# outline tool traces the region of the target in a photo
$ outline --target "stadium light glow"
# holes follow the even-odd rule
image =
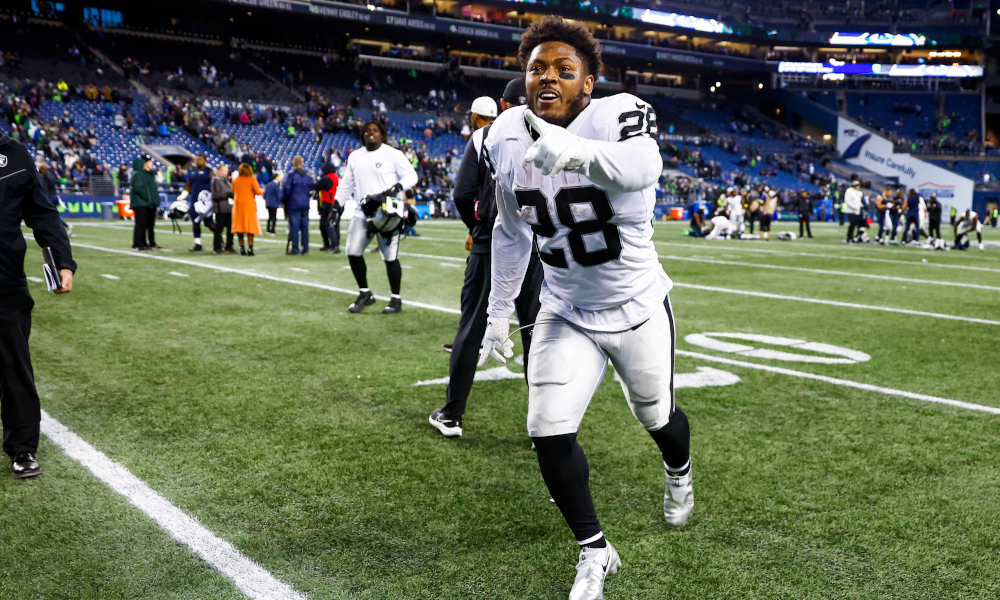
[[[887,33],[861,33],[835,32],[829,40],[830,43],[852,46],[867,46],[871,45],[904,47],[923,46],[928,42],[925,35],[910,33],[901,33],[897,34]]]
[[[732,28],[714,19],[701,18],[692,16],[653,10],[651,9],[646,9],[639,13],[639,20],[646,23],[651,23],[671,27],[690,29],[710,33],[732,33]]]
[[[876,64],[792,62],[783,61],[778,63],[778,73],[842,74],[851,75],[887,75],[893,77],[934,77],[971,78],[983,76],[983,67],[976,65],[917,65]]]

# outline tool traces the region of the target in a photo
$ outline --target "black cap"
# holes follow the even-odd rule
[[[148,161],[153,160],[153,157],[151,155],[143,153],[140,157],[143,161],[143,162],[147,162]]]
[[[515,106],[520,106],[525,104],[527,100],[527,92],[524,78],[517,78],[508,83],[503,94],[502,98],[507,104]]]

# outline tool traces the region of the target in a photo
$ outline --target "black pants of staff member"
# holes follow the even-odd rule
[[[277,211],[277,207],[267,207],[268,214],[268,218],[266,224],[266,232],[274,234],[276,233]]]
[[[446,419],[457,420],[462,418],[473,383],[479,356],[479,350],[487,327],[488,317],[487,311],[491,286],[491,254],[470,254],[467,260],[466,274],[461,297],[461,314],[458,331],[455,337],[450,358],[449,383],[446,392],[446,403],[442,411]],[[520,327],[534,323],[540,308],[539,292],[543,277],[543,270],[537,254],[532,254],[520,293],[514,304]],[[524,351],[524,366],[527,373],[532,328],[521,329],[521,338]]]
[[[134,224],[133,247],[139,248],[156,247],[154,229],[156,217],[156,207],[143,207],[141,208],[134,208]]]
[[[340,214],[334,203],[319,202],[320,216],[320,231],[323,241],[323,247],[328,249],[335,248],[339,248],[340,236],[339,224]]]
[[[799,229],[799,239],[803,238],[805,232],[809,238],[813,237],[811,233],[810,222],[810,217],[808,213],[798,213]]]
[[[37,452],[41,416],[39,398],[36,391],[28,344],[31,322],[31,313],[34,302],[25,289],[9,293],[0,293],[0,416],[3,432],[2,450],[12,457],[18,452]]]
[[[223,250],[223,229],[226,229],[225,246],[226,250],[233,250],[232,216],[232,213],[219,213],[215,215],[216,225],[213,236],[213,249],[217,251]]]
[[[940,232],[941,220],[939,219],[929,219],[929,234],[931,238],[937,239],[941,239],[941,230]]]
[[[846,241],[850,242],[854,240],[855,236],[860,230],[860,214],[846,213],[849,224]]]

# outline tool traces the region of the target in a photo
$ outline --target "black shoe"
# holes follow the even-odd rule
[[[220,255],[224,254],[224,251],[220,249],[215,249],[217,250],[213,250],[213,254],[218,255]]]
[[[429,421],[431,425],[440,431],[440,433],[446,437],[462,437],[462,421],[447,419],[443,414],[442,409],[436,409],[429,415]]]
[[[162,247],[158,245],[154,245],[149,247],[149,250],[163,250],[163,247]]]
[[[328,248],[327,253],[333,254],[337,254],[341,253],[341,251],[339,247],[333,247],[329,249]]]
[[[42,473],[42,469],[35,458],[34,453],[26,452],[16,454],[12,459],[11,468],[14,477],[19,479],[33,477]]]
[[[245,248],[242,245],[240,248],[240,255],[245,256],[247,255]]]
[[[451,353],[453,349],[453,343],[443,344],[443,348],[445,352]]]
[[[253,246],[248,247],[247,256],[255,256]]]
[[[390,298],[389,304],[383,309],[382,314],[395,314],[401,312],[402,307],[401,303],[401,299],[397,297],[392,297],[394,298]]]
[[[224,251],[225,254],[236,254],[236,251],[231,247],[226,247]]]
[[[286,255],[298,255],[301,253],[297,250],[288,250],[287,252],[286,250]]]
[[[200,244],[196,244],[196,245],[189,249],[189,251],[194,252],[198,252],[202,251],[202,247]]]
[[[325,252],[329,250],[331,248],[327,245],[323,245],[320,249],[321,252]]]
[[[370,291],[365,292],[360,292],[357,298],[348,308],[349,312],[354,313],[360,313],[365,307],[375,303],[375,299],[373,295]]]

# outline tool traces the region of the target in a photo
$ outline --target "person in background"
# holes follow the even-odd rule
[[[903,211],[905,211],[905,223],[903,231],[903,242],[911,235],[911,226],[912,228],[912,242],[919,242],[920,236],[920,225],[919,218],[922,199],[915,189],[910,188],[907,196],[903,203]]]
[[[965,213],[961,214],[954,225],[955,239],[954,245],[955,249],[962,250],[968,249],[970,245],[970,241],[968,237],[968,233],[974,230],[976,234],[980,250],[984,250],[984,246],[982,242],[982,224],[979,220],[977,213],[971,209],[967,209]]]
[[[889,231],[886,225],[888,218],[888,213],[889,207],[893,202],[892,190],[886,187],[882,194],[877,195],[875,199],[875,206],[879,227],[875,242],[882,245],[884,239],[884,235]]]
[[[851,185],[844,193],[844,210],[848,220],[849,225],[845,243],[854,243],[856,234],[860,233],[860,216],[863,203],[863,194],[861,191],[860,181],[854,180]]]
[[[891,230],[889,233],[889,243],[896,244],[895,238],[898,232],[900,220],[902,214],[904,201],[902,190],[896,190],[892,198],[892,202],[887,204],[887,211],[890,223]],[[883,244],[887,243],[883,238]]]
[[[133,159],[133,172],[130,184],[130,203],[134,216],[133,250],[142,251],[160,248],[155,244],[154,231],[157,209],[160,204],[159,192],[153,173],[154,166],[152,158],[147,155]]]
[[[298,155],[293,158],[293,168],[286,176],[282,191],[282,204],[288,217],[292,248],[288,253],[294,255],[307,254],[309,250],[309,241],[308,218],[310,191],[313,187],[313,179],[304,168],[303,158]]]
[[[689,227],[688,236],[693,237],[703,237],[706,235],[705,230],[705,211],[697,206],[694,206],[691,212],[692,215],[689,221]]]
[[[763,203],[761,208],[760,225],[761,236],[764,241],[769,241],[772,220],[777,208],[778,196],[776,190],[772,189],[767,191],[767,198]]]
[[[264,192],[265,205],[268,212],[268,217],[266,225],[266,233],[272,236],[276,235],[277,210],[281,205],[281,188],[280,184],[283,176],[281,172],[275,172],[272,180],[266,186]]]
[[[235,254],[233,247],[232,214],[233,200],[232,202],[233,193],[232,184],[229,178],[229,166],[221,165],[217,171],[217,175],[211,180],[211,192],[216,223],[214,234],[213,250],[215,254]],[[223,229],[226,229],[225,247],[223,247]]]
[[[255,235],[261,235],[257,213],[256,195],[264,195],[254,175],[252,167],[247,163],[240,163],[238,171],[238,176],[232,183],[234,202],[232,213],[232,230],[238,237],[241,255],[254,256],[253,240]],[[244,247],[244,233],[248,238],[249,251]]]
[[[340,208],[335,199],[337,188],[339,184],[339,177],[332,163],[328,162],[323,165],[323,176],[317,179],[316,185],[321,185],[323,189],[319,189],[320,234],[323,240],[323,246],[320,250],[332,253],[340,253],[339,245],[340,237],[339,225],[340,219]],[[326,178],[330,183],[323,182]]]
[[[931,194],[927,207],[928,219],[928,231],[929,235],[935,242],[941,239],[941,232],[940,230],[942,214],[942,206],[935,195]]]
[[[0,169],[0,316],[0,400],[0,417],[3,433],[2,448],[11,460],[11,473],[20,480],[42,474],[42,468],[36,459],[40,432],[41,412],[29,350],[29,340],[33,303],[24,273],[26,246],[21,230],[21,220],[31,229],[39,246],[50,249],[59,272],[56,276],[62,284],[55,294],[65,294],[71,291],[77,266],[73,259],[68,236],[60,225],[58,211],[46,193],[42,180],[25,146],[13,140],[0,129],[0,153],[5,159]]]
[[[813,238],[810,226],[810,218],[813,209],[811,200],[807,191],[802,190],[796,202],[796,206],[798,214],[799,230],[799,238],[804,240],[804,231],[809,238]]]
[[[189,251],[202,251],[201,227],[199,215],[195,207],[196,202],[203,191],[210,191],[213,174],[212,168],[207,165],[207,160],[204,154],[198,154],[195,160],[195,168],[187,176],[184,190],[189,207],[188,213],[192,224],[192,231],[194,239],[194,245]],[[208,220],[205,225],[214,231],[214,225]]]

